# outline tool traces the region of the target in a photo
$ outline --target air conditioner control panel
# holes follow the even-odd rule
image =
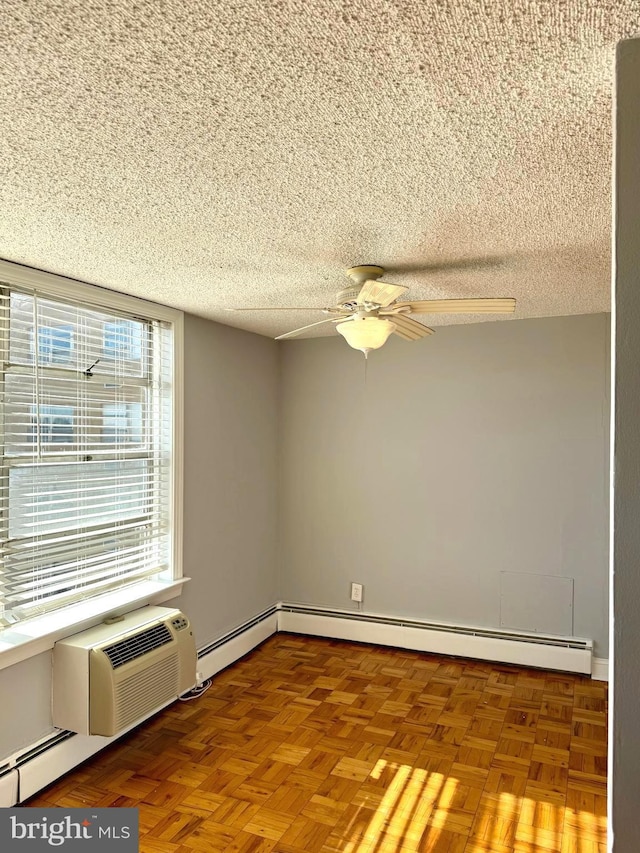
[[[183,616],[178,616],[171,620],[171,624],[175,630],[181,630],[185,629],[189,627],[189,623],[187,619]]]

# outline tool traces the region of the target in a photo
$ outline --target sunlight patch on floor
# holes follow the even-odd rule
[[[530,796],[517,796],[511,793],[485,794],[452,777],[403,764],[396,764],[380,759],[369,775],[370,782],[384,784],[384,776],[392,775],[384,790],[384,795],[367,824],[354,819],[345,835],[341,853],[437,853],[441,851],[460,853],[560,853],[599,853],[606,849],[606,815],[598,816],[588,809],[574,810],[566,807],[560,794],[548,800]],[[361,806],[358,817],[362,818],[367,812],[366,806]]]

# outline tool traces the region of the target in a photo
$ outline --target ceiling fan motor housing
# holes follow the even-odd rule
[[[361,289],[359,285],[357,286],[351,286],[339,291],[336,297],[336,304],[337,306],[346,310],[354,310],[357,306],[357,299]]]

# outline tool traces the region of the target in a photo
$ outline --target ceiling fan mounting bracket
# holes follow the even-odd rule
[[[359,265],[348,269],[347,274],[355,283],[360,289],[367,280],[377,280],[383,275],[384,271],[382,267],[375,265]]]

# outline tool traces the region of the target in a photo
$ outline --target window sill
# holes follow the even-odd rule
[[[130,586],[91,600],[71,605],[56,612],[49,613],[20,623],[14,628],[9,627],[0,632],[0,669],[8,667],[41,653],[52,649],[56,641],[98,624],[107,616],[122,614],[149,604],[158,604],[180,596],[183,584],[191,579],[182,577],[175,580],[166,582],[150,581]]]

